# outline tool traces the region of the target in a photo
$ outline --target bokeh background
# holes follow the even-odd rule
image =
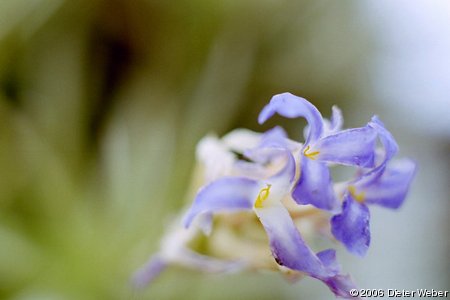
[[[450,1],[357,1],[196,0],[166,1],[138,0],[0,0],[0,299],[333,299],[332,295],[322,284],[308,278],[291,286],[276,274],[206,275],[176,268],[168,269],[152,286],[141,293],[132,292],[128,284],[130,274],[158,249],[158,241],[170,221],[185,204],[197,141],[207,133],[223,134],[237,126],[262,131],[278,123],[284,124],[293,138],[299,138],[304,121],[287,121],[277,118],[262,127],[256,123],[257,114],[273,94],[288,91],[309,99],[328,117],[332,104],[342,107],[347,127],[361,126],[377,113],[398,140],[402,154],[418,161],[419,169],[406,204],[397,212],[372,208],[372,245],[366,259],[352,257],[339,248],[339,258],[361,288],[430,289],[450,290],[449,194],[450,140]]]

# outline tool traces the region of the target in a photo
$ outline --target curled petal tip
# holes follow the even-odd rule
[[[261,124],[271,117],[276,113],[284,117],[290,118],[305,117],[310,127],[308,134],[307,141],[312,140],[317,140],[321,135],[323,131],[323,117],[314,105],[305,99],[286,92],[284,93],[273,96],[269,103],[264,107],[259,116],[257,121]]]
[[[332,132],[336,132],[342,128],[343,124],[343,118],[341,109],[338,106],[334,105],[332,107],[331,126],[331,130]]]
[[[270,110],[270,108],[266,106],[266,108],[265,106],[259,115],[258,118],[258,123],[261,125],[265,123],[269,118],[273,116],[275,112]]]

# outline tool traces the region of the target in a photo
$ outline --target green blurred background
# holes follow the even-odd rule
[[[262,131],[279,123],[285,125],[293,138],[299,139],[304,121],[287,121],[277,118],[262,127],[256,123],[258,112],[273,94],[288,91],[311,100],[328,117],[333,103],[342,107],[347,127],[361,126],[377,113],[399,141],[402,155],[414,157],[419,162],[419,172],[405,206],[397,213],[376,208],[372,210],[373,244],[366,259],[361,259],[339,252],[344,267],[362,288],[409,289],[424,288],[449,289],[449,225],[450,79],[450,5],[445,1],[296,1],[256,0],[240,1],[62,0],[0,0],[0,299],[333,299],[326,287],[308,278],[292,286],[276,274],[206,275],[172,267],[142,293],[133,292],[128,285],[130,274],[158,249],[158,242],[169,222],[190,199],[186,197],[197,141],[207,133],[223,134],[237,126]]]

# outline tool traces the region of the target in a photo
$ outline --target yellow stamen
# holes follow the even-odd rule
[[[304,155],[309,158],[313,160],[314,160],[316,159],[315,155],[316,156],[321,152],[317,151],[313,151],[315,152],[306,153],[310,150],[310,146],[308,145],[304,150]]]
[[[365,194],[366,193],[362,192],[358,194],[356,190],[355,186],[352,185],[348,187],[348,189],[351,195],[357,202],[362,203],[364,202],[365,198]]]
[[[254,205],[255,208],[261,208],[263,207],[263,203],[268,197],[270,193],[270,191],[271,185],[269,184],[268,183],[266,187],[261,189],[257,198]]]

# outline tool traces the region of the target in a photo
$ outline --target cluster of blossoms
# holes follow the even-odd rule
[[[235,130],[221,139],[211,136],[205,138],[198,144],[197,157],[202,167],[202,185],[188,211],[173,226],[162,240],[160,252],[154,255],[146,265],[136,273],[134,280],[136,285],[148,285],[168,264],[176,264],[210,272],[233,272],[245,270],[277,270],[292,281],[306,275],[324,282],[337,297],[352,298],[349,292],[354,286],[349,275],[343,274],[336,260],[335,250],[329,249],[315,253],[304,240],[313,232],[338,240],[352,253],[361,256],[365,254],[370,244],[369,213],[368,205],[374,204],[393,209],[400,207],[407,193],[415,172],[415,163],[408,159],[390,161],[399,149],[393,137],[375,115],[365,127],[342,130],[343,118],[339,109],[334,106],[330,120],[324,119],[316,107],[306,100],[288,93],[283,93],[273,97],[260,113],[258,121],[262,124],[276,113],[287,118],[304,117],[308,123],[303,144],[289,139],[282,128],[276,127],[262,134],[242,129]],[[336,164],[355,167],[355,176],[348,181],[333,183],[329,168]]]

